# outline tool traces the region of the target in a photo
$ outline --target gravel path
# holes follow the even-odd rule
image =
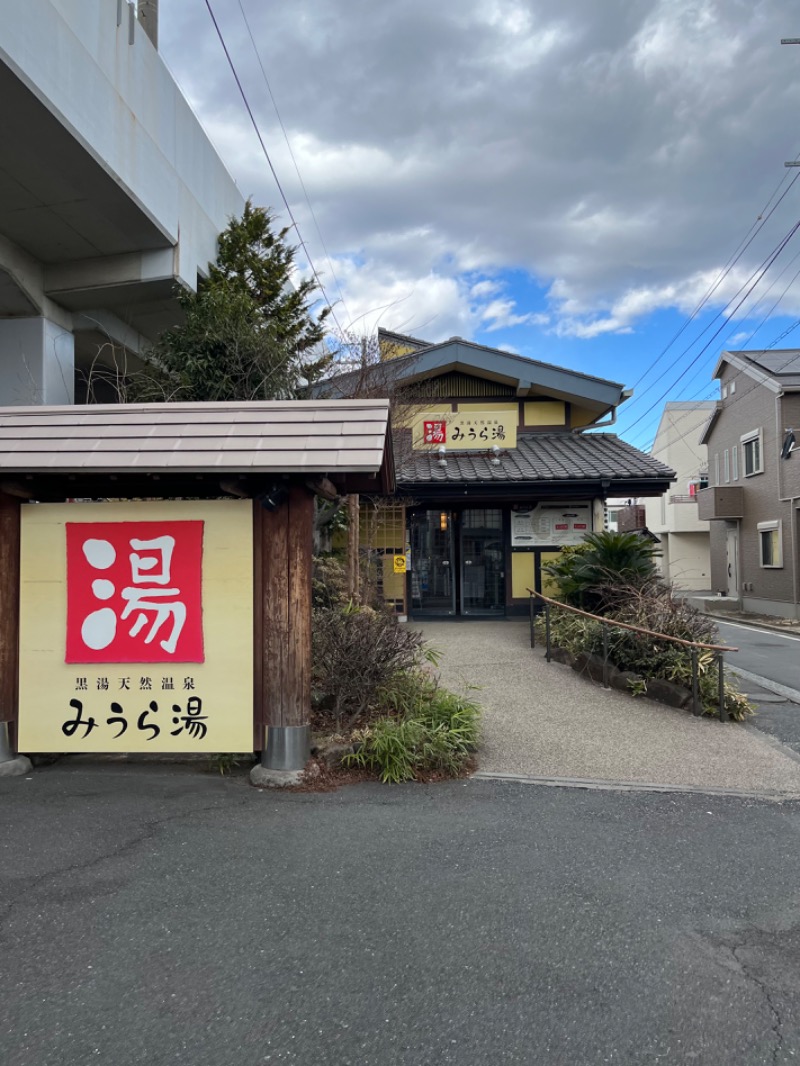
[[[734,723],[727,725],[613,690],[606,690],[564,665],[545,662],[543,649],[530,650],[527,620],[501,622],[427,623],[420,627],[428,640],[443,653],[440,669],[444,683],[457,690],[476,685],[475,697],[484,708],[484,731],[479,760],[481,773],[620,783],[631,783],[800,795],[800,764],[789,752],[753,729]]]

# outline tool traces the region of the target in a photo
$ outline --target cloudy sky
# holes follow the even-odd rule
[[[291,4],[246,0],[210,1],[307,248],[342,328],[362,332],[380,325],[435,341],[456,335],[635,386],[634,398],[620,410],[619,432],[640,446],[650,443],[664,399],[712,397],[711,371],[722,348],[800,345],[800,288],[800,234],[786,240],[800,216],[800,171],[783,167],[800,153],[800,46],[780,46],[781,37],[800,36],[800,10],[778,0],[293,0]],[[283,204],[235,84],[204,0],[161,0],[161,51],[244,193],[286,220]]]

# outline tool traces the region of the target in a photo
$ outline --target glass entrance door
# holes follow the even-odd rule
[[[501,509],[466,509],[460,515],[461,592],[460,603],[462,615],[496,615],[505,613],[505,552],[503,534],[503,518]]]
[[[447,511],[425,511],[414,515],[411,520],[410,536],[411,540],[411,609],[414,614],[451,615],[456,614],[456,602],[453,523],[451,513]]]

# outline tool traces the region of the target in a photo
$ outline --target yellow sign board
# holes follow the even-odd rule
[[[393,558],[393,567],[394,573],[401,574],[406,572],[406,555],[395,555]]]
[[[231,752],[251,750],[253,741],[253,558],[251,501],[217,501],[27,504],[22,507],[19,747],[28,752]]]
[[[447,451],[490,451],[494,446],[503,450],[516,448],[517,440],[518,414],[516,410],[510,412],[472,409],[465,408],[458,412],[442,412],[440,417],[428,412],[415,421],[413,429],[413,448],[417,450],[434,451],[443,446]]]

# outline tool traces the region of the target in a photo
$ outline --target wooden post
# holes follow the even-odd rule
[[[347,570],[348,595],[354,602],[358,602],[360,598],[360,519],[359,498],[358,494],[349,494],[348,499],[348,547]]]
[[[254,719],[256,747],[262,750],[261,766],[271,771],[295,773],[303,768],[309,754],[310,732],[311,668],[313,495],[305,486],[291,486],[287,500],[274,511],[265,510],[258,501],[254,502],[255,565],[255,696]]]
[[[0,492],[0,760],[11,756],[15,747],[15,726],[18,716],[19,641],[20,587],[21,499]]]

